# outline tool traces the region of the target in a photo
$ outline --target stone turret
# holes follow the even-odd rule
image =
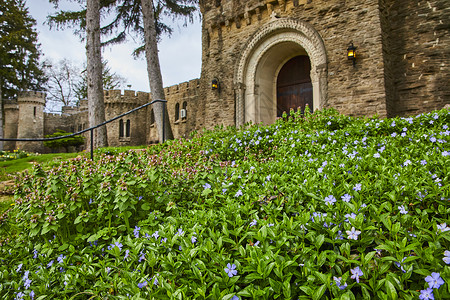
[[[18,119],[17,138],[44,138],[44,115],[45,97],[45,93],[27,91],[19,94],[18,99],[18,106],[19,108]],[[16,147],[23,150],[31,152],[42,152],[44,147],[42,142],[21,142],[16,142]]]
[[[5,120],[4,129],[4,138],[17,138],[18,123],[19,115],[19,108],[17,100],[3,100]],[[13,151],[16,147],[16,141],[4,141],[4,150],[9,151]]]

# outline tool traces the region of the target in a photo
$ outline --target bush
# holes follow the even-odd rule
[[[450,213],[449,147],[448,142],[450,114],[447,109],[410,118],[378,119],[357,119],[339,115],[334,111],[298,114],[270,126],[246,125],[239,130],[231,129],[197,133],[192,139],[171,141],[161,146],[109,156],[105,155],[94,161],[79,157],[47,170],[38,165],[20,177],[13,208],[0,217],[0,233],[3,238],[0,249],[0,295],[9,299],[21,295],[62,299],[86,295],[111,299],[277,299],[417,299],[431,293],[438,299],[450,298],[450,228],[448,224]]]
[[[73,146],[74,147],[78,147],[82,145],[84,145],[85,139],[83,136],[77,135],[79,136],[74,136],[66,138],[55,140],[45,141],[43,142],[44,146],[48,147],[52,149],[57,149],[64,148],[68,153],[69,151],[69,147]],[[45,138],[49,138],[65,136],[73,133],[66,132],[63,130],[57,130],[56,132],[50,135],[46,135]]]

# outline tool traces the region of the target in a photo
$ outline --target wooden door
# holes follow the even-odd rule
[[[277,117],[281,117],[284,111],[289,115],[291,107],[295,112],[299,107],[303,113],[307,103],[312,111],[313,99],[312,85],[310,77],[310,69],[311,71],[310,61],[308,56],[297,56],[288,61],[281,69],[277,79]]]

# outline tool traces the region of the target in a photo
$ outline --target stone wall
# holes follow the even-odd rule
[[[18,125],[19,117],[19,108],[17,100],[3,100],[3,105],[5,118],[4,129],[4,138],[17,138]],[[4,150],[9,151],[13,151],[16,147],[16,141],[5,141],[3,147],[4,145]]]
[[[147,111],[145,108],[140,110],[108,124],[107,126],[108,144],[114,146],[143,145],[147,143],[146,137],[148,128],[146,123],[147,115],[146,117]],[[149,98],[149,93],[137,92],[126,90],[122,94],[120,90],[110,90],[105,92],[105,119],[108,120],[142,105],[148,102]],[[120,122],[123,122],[123,137],[119,137],[119,126]],[[130,127],[129,136],[126,136],[126,124],[129,120]]]
[[[402,116],[413,115],[441,108],[450,101],[450,5],[448,0],[425,1],[421,0],[382,0],[380,10],[383,22],[384,44],[385,60],[389,66],[387,70],[389,83],[387,87],[390,111],[389,116],[401,115]]]
[[[216,77],[220,79],[222,89],[219,93],[207,89],[201,97],[209,100],[203,104],[208,127],[218,124],[233,125],[235,115],[233,78],[239,55],[249,39],[262,27],[285,18],[294,18],[311,25],[320,35],[325,45],[327,58],[327,103],[322,103],[320,107],[331,106],[348,115],[387,115],[385,98],[380,19],[377,0],[369,0],[354,2],[337,0],[293,1],[252,1],[242,2],[229,0],[225,1],[210,0],[201,2],[203,16],[203,55],[202,78],[205,83]],[[352,41],[357,48],[358,54],[355,68],[347,59],[345,50]]]

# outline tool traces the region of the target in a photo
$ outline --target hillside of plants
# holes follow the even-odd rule
[[[139,151],[118,152],[108,151],[92,160],[80,156],[49,167],[37,165],[16,178],[15,201],[8,210],[0,212],[0,299],[315,299],[450,299],[450,149],[449,140],[450,110],[443,110],[408,118],[356,118],[340,115],[333,109],[281,118],[271,126],[247,125],[239,129],[228,128],[196,133],[188,140],[175,140]]]

